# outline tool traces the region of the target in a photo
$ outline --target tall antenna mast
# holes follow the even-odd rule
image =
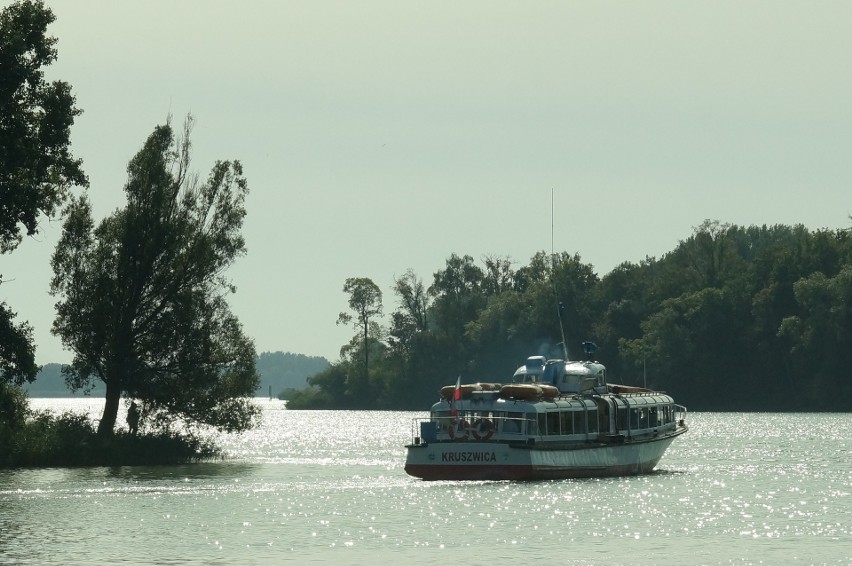
[[[568,355],[562,319],[562,313],[563,305],[559,300],[557,292],[555,277],[555,262],[554,239],[554,191],[552,187],[551,192],[551,279],[553,288],[554,296],[556,303],[557,314],[562,341],[561,342],[564,356],[564,360],[568,361]]]

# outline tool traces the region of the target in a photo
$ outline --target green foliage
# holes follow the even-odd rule
[[[72,158],[69,148],[70,129],[80,112],[75,106],[70,86],[62,81],[45,82],[43,69],[57,59],[56,39],[46,35],[47,28],[55,19],[54,14],[42,2],[18,1],[0,10],[0,254],[12,251],[20,244],[24,235],[36,235],[41,217],[53,217],[68,196],[71,187],[88,185],[81,168],[81,161]],[[15,323],[15,315],[5,302],[0,302],[0,381],[20,383],[33,381],[38,371],[32,339],[32,328],[25,322]]]
[[[131,435],[123,431],[107,436],[97,435],[92,424],[86,416],[68,412],[58,415],[47,412],[40,412],[31,416],[12,433],[0,426],[0,468],[29,467],[121,466],[140,465],[178,464],[210,459],[219,456],[219,452],[211,442],[194,435],[163,430],[143,435]]]
[[[63,370],[71,389],[85,389],[98,379],[106,384],[106,401],[98,432],[112,434],[121,396],[142,400],[145,415],[163,425],[174,419],[210,425],[229,432],[250,427],[258,411],[245,397],[254,396],[258,383],[253,342],[245,336],[238,320],[230,311],[224,295],[235,290],[223,273],[246,250],[241,232],[247,186],[239,161],[217,161],[206,181],[201,182],[189,172],[191,118],[187,119],[182,139],[176,141],[170,124],[157,126],[128,166],[127,205],[95,226],[86,197],[72,199],[52,261],[54,273],[50,291],[59,298],[53,331],[75,355],[72,364]]]
[[[277,394],[276,398],[280,400],[289,400],[293,398],[300,390],[293,388],[285,388]]]
[[[841,401],[852,398],[852,381],[849,377],[849,369],[852,365],[852,265],[845,265],[835,277],[828,277],[820,271],[801,279],[794,284],[794,292],[800,314],[787,317],[782,321],[779,333],[791,346],[790,363],[796,374],[808,377],[802,389],[808,404],[820,409],[830,410],[838,406]]]
[[[290,394],[285,396],[283,392],[278,399],[287,400],[287,409],[294,410],[308,410],[337,408],[344,409],[349,408],[339,403],[335,403],[335,400],[329,396],[322,390],[314,388],[295,391]]]
[[[40,215],[53,216],[67,197],[69,189],[75,185],[87,185],[87,180],[81,169],[81,161],[73,158],[69,150],[70,127],[81,112],[75,108],[70,86],[62,81],[45,82],[43,69],[57,59],[56,38],[46,36],[47,26],[55,20],[53,13],[42,2],[22,1],[8,5],[0,14],[0,143],[0,253],[16,248],[22,238],[22,227],[27,235],[36,234]]]
[[[342,290],[349,295],[348,304],[354,315],[344,312],[339,313],[338,324],[352,324],[360,334],[360,338],[356,335],[349,344],[341,348],[341,356],[353,360],[363,360],[360,370],[349,368],[348,376],[349,394],[355,406],[361,406],[370,399],[370,354],[375,350],[384,348],[380,342],[382,335],[381,327],[373,319],[382,314],[382,294],[380,289],[370,278],[347,278]]]
[[[562,356],[562,320],[568,354],[576,360],[583,340],[597,342],[599,361],[607,364],[611,381],[666,390],[693,410],[849,410],[844,400],[852,397],[852,381],[848,378],[852,355],[852,230],[810,232],[802,226],[753,226],[744,228],[707,220],[665,257],[621,264],[601,279],[578,255],[536,253],[526,265],[515,268],[508,259],[485,257],[481,268],[472,257],[452,254],[427,290],[411,270],[393,283],[399,306],[392,314],[385,343],[369,342],[372,363],[366,376],[353,365],[366,345],[353,342],[347,347],[351,355],[310,380],[312,388],[292,396],[289,408],[345,408],[422,409],[435,400],[438,390],[461,374],[463,381],[505,381],[528,355]]]
[[[308,379],[309,389],[301,390],[294,393],[286,406],[290,409],[343,408],[348,408],[354,405],[348,392],[347,383],[349,374],[352,370],[352,362],[341,361],[332,365],[324,371]]]
[[[14,323],[15,314],[8,309],[6,303],[0,303],[0,385],[4,382],[14,383],[19,385],[25,382],[31,382],[35,379],[39,369],[35,362],[35,348],[32,338],[32,327],[26,322]]]
[[[423,283],[412,270],[408,269],[405,274],[394,281],[394,291],[398,298],[400,304],[399,309],[392,314],[392,321],[388,341],[392,351],[397,355],[405,355],[410,352],[415,334],[428,330],[428,313],[430,306],[430,299]]]
[[[370,323],[373,318],[382,314],[382,293],[378,286],[368,278],[358,277],[360,278],[348,278],[344,283],[343,291],[349,295],[348,303],[353,314],[341,312],[338,317],[338,324],[353,324],[355,328],[359,332],[364,344],[368,343],[369,337]],[[364,346],[363,352],[368,354],[368,349]]]
[[[27,398],[25,393],[20,387],[8,384],[0,381],[0,436],[9,435],[22,428],[30,412]]]

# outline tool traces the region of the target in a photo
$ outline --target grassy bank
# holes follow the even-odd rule
[[[217,458],[221,454],[212,443],[191,435],[165,431],[134,435],[121,430],[108,437],[98,436],[92,423],[86,416],[70,413],[55,415],[49,412],[39,412],[33,414],[17,426],[11,427],[0,424],[0,468],[33,467],[75,467],[179,464]]]

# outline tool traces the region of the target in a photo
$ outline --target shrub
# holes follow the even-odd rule
[[[0,428],[7,427],[13,430],[22,427],[29,413],[29,407],[27,395],[20,387],[0,381]]]
[[[180,464],[212,459],[220,456],[220,452],[212,442],[190,433],[182,433],[166,430],[139,435],[132,435],[124,431],[108,436],[97,436],[94,425],[86,416],[67,412],[57,416],[48,411],[35,413],[16,429],[0,429],[0,467],[71,467]]]

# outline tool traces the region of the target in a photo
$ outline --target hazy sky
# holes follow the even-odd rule
[[[681,2],[502,2],[493,0],[452,2],[67,1],[47,1],[58,18],[48,32],[58,38],[59,58],[47,75],[70,82],[83,112],[72,130],[73,153],[84,160],[97,221],[124,203],[125,167],[155,126],[171,115],[178,126],[189,111],[195,116],[193,167],[205,178],[215,159],[241,159],[250,187],[244,231],[249,251],[229,273],[239,290],[230,303],[260,352],[280,350],[334,358],[355,331],[335,324],[338,313],[348,309],[342,289],[346,277],[369,276],[383,289],[386,314],[397,308],[392,281],[411,267],[428,285],[451,253],[508,256],[519,266],[551,245],[551,190],[555,199],[555,251],[577,252],[603,276],[619,263],[664,255],[706,218],[740,225],[801,223],[810,228],[850,228],[852,167],[852,2]],[[49,296],[50,257],[62,227],[55,221],[11,254],[0,256],[0,297],[35,327],[38,363],[69,362],[72,357],[50,333],[55,299]]]

